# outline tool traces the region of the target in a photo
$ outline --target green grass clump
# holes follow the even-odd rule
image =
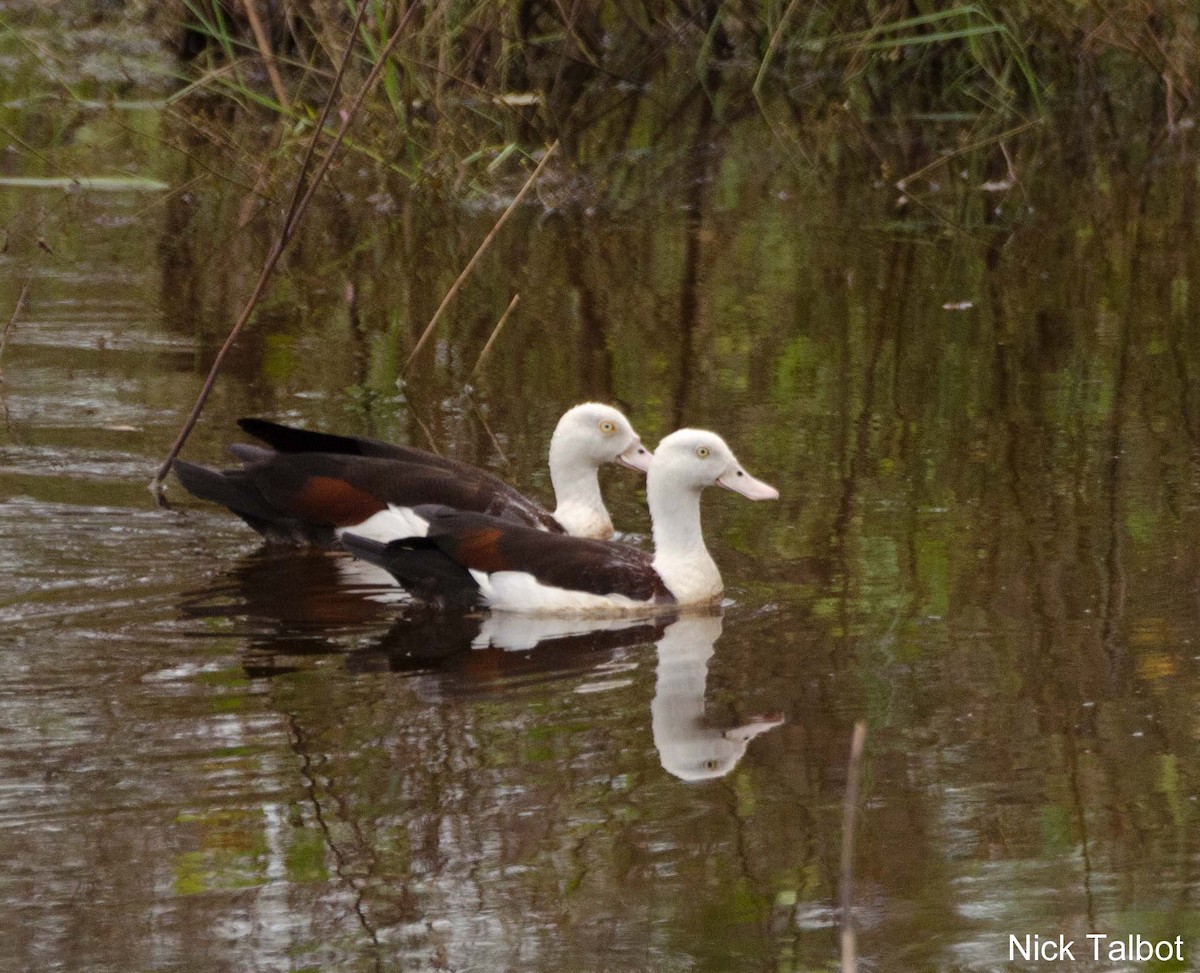
[[[1192,107],[1200,14],[1184,0],[1089,3],[994,0],[946,5],[919,1],[801,3],[797,0],[618,0],[581,4],[531,0],[433,0],[420,6],[384,75],[380,93],[353,139],[362,153],[415,179],[453,179],[456,185],[503,168],[515,149],[561,141],[567,157],[587,164],[690,138],[701,100],[709,124],[718,127],[757,116],[810,160],[830,153],[875,156],[885,172],[901,176],[948,154],[1038,128],[1037,137],[1071,141],[1071,153],[1105,151],[1114,142],[1145,144],[1146,132],[1173,132]],[[210,0],[184,0],[184,18],[176,26],[177,42],[192,56],[193,79],[248,111],[274,111],[299,126],[315,112],[357,7],[355,0],[289,0],[260,8],[270,46],[265,49],[239,5]],[[404,5],[371,0],[360,32],[357,71],[364,74],[404,11]],[[289,90],[286,105],[267,82],[266,61],[276,63]]]

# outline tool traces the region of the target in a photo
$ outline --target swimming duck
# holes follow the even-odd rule
[[[487,515],[545,532],[591,537],[610,537],[614,527],[599,490],[598,467],[609,461],[645,471],[651,458],[627,418],[617,409],[598,403],[584,403],[565,412],[551,437],[549,465],[558,505],[552,514],[492,474],[471,465],[411,447],[397,446],[376,440],[296,429],[259,419],[240,419],[239,427],[272,447],[238,444],[228,448],[244,464],[241,469],[217,470],[178,460],[173,468],[182,483],[193,495],[223,504],[271,541],[331,548],[346,529],[382,541],[426,533],[427,524],[413,509],[426,503]]]
[[[723,591],[721,576],[702,539],[699,497],[704,488],[718,484],[754,500],[778,499],[778,490],[748,475],[721,436],[704,430],[682,429],[664,438],[653,455],[648,473],[647,494],[653,526],[654,554],[622,544],[551,534],[478,513],[454,510],[444,506],[417,507],[414,512],[429,525],[425,535],[384,544],[347,530],[341,540],[348,551],[389,571],[416,598],[455,607],[483,606],[502,611],[559,614],[621,614],[645,610],[649,606],[688,606],[717,603]]]

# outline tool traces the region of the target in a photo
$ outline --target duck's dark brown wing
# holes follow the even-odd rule
[[[258,418],[242,418],[237,421],[240,428],[284,454],[321,454],[395,461],[410,466],[443,471],[472,484],[477,495],[487,495],[487,504],[461,508],[486,513],[553,532],[562,532],[562,528],[549,512],[493,474],[470,464],[413,447],[402,446],[364,437],[346,436],[291,427]],[[442,498],[431,496],[413,502],[445,504],[456,507],[459,503],[448,495]],[[413,506],[404,499],[387,499],[389,503]]]

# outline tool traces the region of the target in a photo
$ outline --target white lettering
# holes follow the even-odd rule
[[[1143,964],[1149,960],[1184,962],[1183,937],[1178,935],[1173,939],[1154,940],[1139,934],[1130,934],[1121,939],[1115,939],[1106,934],[1090,933],[1084,937],[1091,945],[1091,957],[1094,962],[1101,962],[1106,953],[1109,961],[1114,963],[1135,961]],[[1017,960],[1048,962],[1077,961],[1074,952],[1075,941],[1060,933],[1056,937],[1043,939],[1040,935],[1025,934],[1022,938],[1009,933],[1008,958],[1011,963]]]
[[[1021,945],[1016,936],[1010,934],[1009,953],[1009,961],[1015,961],[1014,949],[1020,953],[1022,959],[1028,961],[1031,959],[1031,947],[1030,936],[1026,934],[1024,946]]]

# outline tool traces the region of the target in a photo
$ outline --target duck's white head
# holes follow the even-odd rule
[[[709,486],[721,486],[754,500],[771,500],[780,498],[777,490],[747,473],[723,439],[715,433],[703,430],[685,428],[678,430],[664,438],[656,449],[648,476],[650,492],[661,492],[655,486],[671,491],[699,491]]]
[[[607,463],[615,463],[643,471],[648,471],[652,457],[629,421],[619,410],[601,403],[585,403],[569,409],[561,418],[551,439],[549,460],[551,477],[557,500],[555,516],[567,531],[575,536],[606,537],[612,534],[612,523],[599,492],[598,468]]]
[[[580,465],[596,468],[606,463],[618,463],[644,472],[649,468],[651,456],[627,418],[617,409],[601,403],[583,403],[568,410],[559,421],[551,440],[551,463],[557,455]]]

